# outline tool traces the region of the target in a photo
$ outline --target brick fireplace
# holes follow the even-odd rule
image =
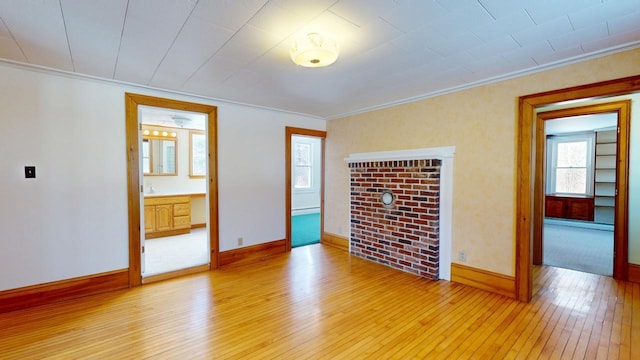
[[[377,153],[351,154],[348,160],[350,173],[350,253],[355,256],[434,280],[442,278],[448,280],[450,271],[450,240],[451,180],[447,175],[452,175],[453,147]],[[441,226],[444,219],[445,229]]]

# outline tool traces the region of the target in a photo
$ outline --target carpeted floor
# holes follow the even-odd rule
[[[612,276],[613,272],[613,231],[599,230],[580,228],[578,227],[544,224],[544,246],[543,263],[546,265],[570,269],[585,272],[608,276]]]
[[[292,247],[297,247],[316,243],[320,242],[320,213],[314,213],[316,214],[311,214],[292,216],[291,227],[292,225]]]
[[[143,275],[147,276],[159,274],[205,264],[209,264],[209,253],[208,249],[206,228],[193,229],[187,234],[145,240],[145,270]]]

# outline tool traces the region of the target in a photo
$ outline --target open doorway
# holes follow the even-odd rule
[[[142,203],[141,221],[144,225],[144,230],[141,234],[142,257],[141,264],[143,281],[147,282],[155,277],[163,277],[169,273],[205,266],[208,270],[209,261],[209,242],[207,229],[206,182],[207,165],[206,160],[206,137],[207,114],[141,105],[138,109],[141,127],[142,190],[141,197]]]
[[[531,301],[533,286],[533,265],[540,262],[542,247],[542,227],[544,215],[544,197],[542,176],[544,160],[544,153],[539,152],[544,148],[544,119],[536,112],[545,106],[554,105],[577,106],[576,102],[600,99],[619,100],[613,106],[609,103],[601,105],[597,104],[593,105],[593,113],[617,112],[619,125],[618,132],[617,172],[616,176],[617,190],[615,211],[614,260],[613,278],[620,280],[640,279],[640,266],[629,262],[629,226],[630,212],[629,191],[630,187],[629,176],[629,148],[634,146],[629,143],[631,108],[631,98],[640,91],[640,76],[624,78],[519,97],[517,157],[516,255],[515,272],[516,298],[522,301]],[[614,99],[615,95],[621,98]]]
[[[286,237],[287,249],[304,246],[321,242],[323,218],[324,170],[324,140],[327,132],[314,130],[287,127],[285,132],[286,140],[285,162],[286,170]]]
[[[613,276],[615,208],[617,133],[618,122],[617,113],[585,114],[577,110],[573,114],[563,111],[563,117],[555,118],[550,117],[544,122],[545,144],[545,163],[543,177],[545,194],[541,260],[542,265],[558,267],[605,276]]]
[[[322,139],[315,137],[293,135],[291,141],[292,145],[291,158],[292,165],[291,212],[291,244],[292,248],[319,243],[321,238],[320,227],[320,194],[322,178],[321,179]]]
[[[129,214],[129,285],[133,286],[218,267],[217,146],[217,108],[212,106],[126,93],[125,98],[126,113]],[[160,254],[172,253],[171,258],[156,257]],[[193,248],[186,242],[199,244]],[[155,258],[146,259],[149,254]]]

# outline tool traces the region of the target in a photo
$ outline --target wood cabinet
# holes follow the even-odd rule
[[[571,219],[576,220],[593,221],[594,217],[594,199],[590,197],[576,197],[554,196],[545,196],[545,216],[547,217]]]
[[[161,196],[145,197],[144,201],[145,233],[145,238],[149,239],[154,238],[189,233],[191,228],[191,216],[190,197],[187,195],[178,195],[176,196]]]

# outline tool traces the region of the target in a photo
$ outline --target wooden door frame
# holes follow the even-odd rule
[[[536,115],[536,109],[544,106],[573,100],[593,98],[603,98],[640,92],[640,75],[591,84],[524,96],[519,98],[517,144],[516,217],[516,255],[515,264],[516,298],[522,301],[530,301],[532,294],[532,256],[534,231],[541,225],[542,209],[539,198],[535,197],[537,180],[536,165],[539,161],[538,146],[539,139],[542,135]],[[620,199],[627,198],[628,178],[623,178],[619,184],[618,195]],[[627,222],[618,212],[621,208],[626,212],[629,204],[621,204],[616,206],[616,217]],[[617,269],[617,275],[622,279],[626,279],[629,265],[625,264],[625,269]],[[624,164],[617,164],[621,167],[628,168],[628,154],[624,154],[624,158],[619,158]],[[627,137],[629,129],[620,129],[627,132]]]
[[[626,271],[628,260],[628,168],[629,134],[631,100],[618,101],[542,112],[537,114],[536,159],[534,201],[534,211],[533,264],[541,264],[543,256],[543,234],[545,187],[545,160],[546,148],[545,121],[574,116],[603,114],[608,113],[615,113],[617,117],[618,138],[616,144],[616,189],[621,189],[615,197],[614,243],[613,252],[614,257],[613,278],[626,281]]]
[[[320,226],[321,238],[324,227],[324,180],[325,158],[325,147],[326,131],[315,130],[293,127],[285,127],[285,184],[286,204],[285,208],[286,230],[286,236],[285,240],[287,252],[291,251],[292,247],[291,238],[291,216],[292,208],[291,204],[292,196],[292,170],[291,172],[292,164],[292,143],[291,139],[293,135],[300,136],[305,136],[321,138],[321,161],[320,178],[322,179],[320,189]]]
[[[208,226],[210,242],[210,261],[209,270],[217,269],[219,265],[218,209],[217,170],[217,106],[200,104],[131,93],[125,93],[126,129],[127,161],[128,196],[129,232],[129,287],[142,285],[140,244],[141,240],[140,203],[140,177],[139,138],[138,105],[142,105],[208,114],[208,164],[209,174],[207,179],[209,187],[209,222]]]

